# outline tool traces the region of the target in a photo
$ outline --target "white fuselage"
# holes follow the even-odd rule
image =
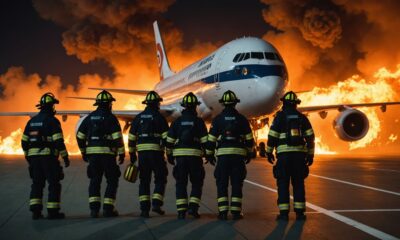
[[[208,120],[216,115],[222,110],[222,106],[218,101],[224,92],[228,90],[235,92],[241,103],[237,104],[238,111],[250,119],[256,119],[274,113],[280,106],[279,98],[283,95],[288,82],[288,77],[285,65],[277,50],[269,43],[261,39],[249,37],[251,38],[243,38],[231,41],[204,58],[192,64],[181,71],[159,82],[154,88],[164,99],[163,105],[168,105],[179,110],[181,109],[180,102],[182,98],[187,92],[194,92],[202,103],[198,108],[198,112],[201,117]],[[176,117],[180,114],[176,114],[171,117]]]

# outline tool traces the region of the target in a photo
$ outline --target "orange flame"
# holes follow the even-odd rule
[[[2,139],[0,135],[0,154],[14,155],[14,154],[18,155],[22,155],[23,153],[23,151],[20,145],[21,141],[22,134],[23,132],[21,128],[19,128],[11,133],[10,136],[7,137],[3,139]]]

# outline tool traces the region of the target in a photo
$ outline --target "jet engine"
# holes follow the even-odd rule
[[[369,122],[367,116],[362,112],[358,110],[350,108],[347,108],[339,114],[333,122],[333,126],[339,138],[344,141],[354,141],[362,139],[367,133],[369,129]]]

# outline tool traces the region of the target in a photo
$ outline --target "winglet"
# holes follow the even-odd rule
[[[171,76],[175,74],[174,73],[170,68],[167,56],[165,52],[164,46],[163,43],[158,26],[157,22],[156,20],[153,24],[154,31],[156,43],[157,56],[158,60],[158,64],[160,76],[160,80],[162,80]]]

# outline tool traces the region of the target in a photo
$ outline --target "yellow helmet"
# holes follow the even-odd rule
[[[221,103],[225,105],[234,104],[239,103],[240,102],[240,98],[239,100],[236,95],[233,91],[229,90],[225,92],[224,93],[222,97],[219,101]]]
[[[96,98],[96,103],[95,101],[94,106],[96,106],[103,103],[111,103],[112,101],[116,101],[115,97],[114,99],[113,97],[108,91],[104,90],[102,91],[98,94]]]
[[[39,104],[36,105],[39,109],[45,106],[49,106],[60,103],[59,102],[59,100],[55,98],[54,94],[50,92],[46,92],[40,99]]]
[[[190,92],[184,96],[182,100],[181,105],[183,107],[191,107],[196,106],[201,104],[201,102],[199,102],[197,97],[191,92]]]
[[[293,91],[288,91],[290,92],[285,93],[283,97],[280,100],[284,102],[298,104],[302,103],[301,102],[301,101]]]
[[[159,95],[158,93],[154,91],[150,91],[146,96],[145,100],[141,102],[143,103],[141,104],[146,104],[158,102],[162,102],[163,100]]]

